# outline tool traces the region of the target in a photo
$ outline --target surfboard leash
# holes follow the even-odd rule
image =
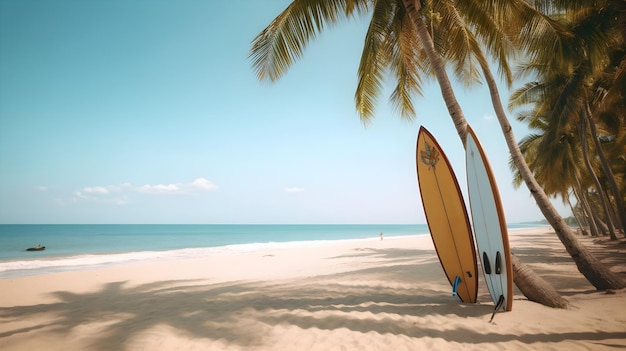
[[[490,323],[492,322],[498,310],[503,307],[505,300],[505,299],[504,295],[500,295],[500,296],[492,314],[491,318],[489,322]]]
[[[457,296],[458,285],[462,282],[461,278],[457,275],[455,278],[452,288],[452,297]]]

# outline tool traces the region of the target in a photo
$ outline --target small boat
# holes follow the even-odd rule
[[[27,248],[26,251],[41,251],[45,250],[46,247],[44,246],[38,245],[35,247]]]

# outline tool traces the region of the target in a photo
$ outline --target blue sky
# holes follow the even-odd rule
[[[0,0],[0,223],[425,223],[415,172],[415,142],[420,124],[428,128],[443,146],[456,171],[461,185],[465,189],[464,152],[436,85],[430,83],[416,103],[418,118],[412,122],[401,120],[387,102],[388,90],[380,97],[374,122],[366,128],[356,114],[353,96],[367,18],[344,22],[321,34],[283,79],[272,85],[257,81],[248,58],[251,41],[290,1],[164,1]],[[477,87],[470,90],[460,87],[456,91],[467,118],[485,146],[498,182],[508,222],[534,221],[543,218],[526,188],[512,189],[506,144],[494,115],[486,88]],[[524,126],[512,123],[518,140],[529,132]],[[565,215],[570,213],[557,201],[557,208]]]

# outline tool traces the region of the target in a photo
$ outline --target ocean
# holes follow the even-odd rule
[[[0,225],[0,279],[6,278],[98,267],[136,261],[201,257],[231,253],[260,251],[294,247],[327,245],[338,240],[348,240],[363,239],[380,240],[380,231],[387,238],[429,234],[426,224],[299,225]],[[538,223],[530,224],[509,224],[510,229],[539,227]],[[47,248],[43,251],[25,251],[39,244]]]

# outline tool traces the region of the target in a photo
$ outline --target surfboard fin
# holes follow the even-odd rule
[[[494,318],[496,313],[499,309],[503,307],[505,300],[505,299],[504,295],[500,295],[500,296],[493,312],[491,318],[489,322],[491,323]]]
[[[459,276],[456,276],[452,287],[452,296],[457,296],[458,285],[459,285],[462,280],[461,279]]]
[[[484,270],[486,274],[491,274],[491,265],[489,259],[489,258],[486,252],[483,252],[483,260]]]
[[[501,274],[502,259],[501,256],[500,251],[498,251],[496,256],[495,271],[496,274]]]

